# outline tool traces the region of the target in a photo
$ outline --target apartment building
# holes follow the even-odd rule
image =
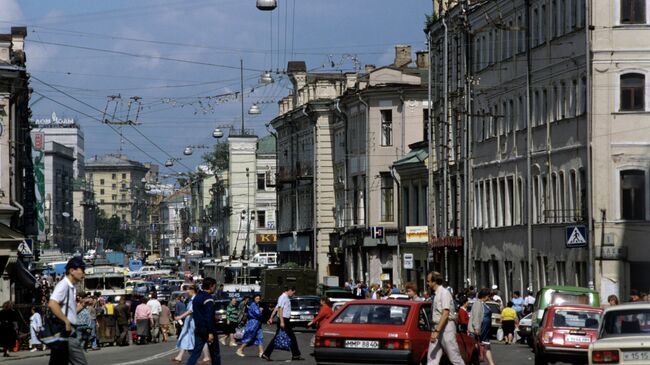
[[[436,199],[436,206],[456,196],[469,205],[447,204],[451,210],[442,224],[450,225],[450,217],[461,217],[463,237],[465,276],[456,282],[467,282],[481,286],[498,285],[509,296],[512,291],[554,284],[596,286],[604,296],[609,294],[626,295],[631,288],[646,289],[650,286],[641,269],[650,259],[640,244],[648,229],[647,134],[641,123],[648,107],[645,79],[649,61],[643,41],[649,17],[646,3],[626,0],[584,1],[562,0],[531,0],[529,10],[523,1],[493,1],[470,5],[462,1],[430,26],[433,51],[432,65],[441,72],[434,74],[434,121],[449,126],[443,133],[445,141],[455,141],[453,122],[460,121],[466,126],[461,135],[470,142],[461,149],[460,161],[471,161],[471,168],[462,176],[468,179],[458,194]],[[572,247],[567,238],[576,226],[584,226],[584,247]],[[436,165],[452,164],[452,159],[438,151]],[[434,148],[451,151],[451,144],[437,141]],[[440,178],[440,172],[434,170],[434,180]],[[463,95],[457,101],[450,95]]]
[[[281,262],[295,262],[301,265],[308,265],[317,269],[319,281],[336,270],[330,267],[330,245],[335,226],[334,219],[335,202],[334,189],[333,143],[334,137],[333,132],[335,99],[341,96],[346,86],[346,75],[335,73],[316,73],[308,72],[304,61],[292,61],[288,63],[287,71],[293,87],[292,93],[279,102],[280,114],[269,123],[277,133],[277,175],[276,188],[278,203],[277,232],[277,248]]]
[[[346,74],[347,89],[336,104],[337,117],[334,129],[335,196],[336,225],[340,240],[340,249],[344,252],[346,273],[350,278],[376,284],[389,283],[402,285],[401,256],[397,246],[405,242],[398,229],[398,199],[397,178],[390,166],[408,152],[408,145],[424,139],[427,92],[427,79],[426,54],[420,53],[420,63],[414,68],[411,46],[398,44],[395,48],[395,59],[393,65],[377,68],[367,66],[364,74]]]
[[[144,229],[148,227],[147,215],[148,201],[145,190],[146,186],[146,175],[148,170],[142,163],[128,159],[127,155],[105,155],[85,160],[86,180],[92,182],[95,190],[95,198],[98,203],[98,208],[104,211],[108,217],[115,215],[120,218],[123,223]]]

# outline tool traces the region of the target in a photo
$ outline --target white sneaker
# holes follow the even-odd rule
[[[33,348],[29,351],[31,352],[35,352],[39,350],[37,348]]]
[[[241,351],[239,348],[236,352],[237,355],[241,357],[245,357],[245,354],[242,352]]]

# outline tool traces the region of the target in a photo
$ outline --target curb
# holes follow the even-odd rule
[[[34,353],[30,353],[24,356],[11,356],[7,358],[3,357],[0,357],[0,363],[10,361],[25,360],[23,359],[37,358],[41,357],[50,356],[50,351],[48,350],[46,351],[39,351]]]

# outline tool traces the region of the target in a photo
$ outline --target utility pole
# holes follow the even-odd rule
[[[532,223],[532,165],[532,133],[531,129],[532,125],[531,95],[532,91],[532,75],[531,70],[532,66],[531,53],[531,33],[530,0],[525,0],[525,13],[526,25],[525,29],[526,51],[526,108],[527,112],[526,117],[526,174],[527,206],[526,204],[527,215],[526,219],[527,225],[527,240],[528,262],[528,280],[531,291],[533,288],[533,277],[534,265]]]

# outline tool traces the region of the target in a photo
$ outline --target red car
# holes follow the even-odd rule
[[[400,300],[359,300],[345,303],[328,321],[324,322],[316,333],[314,355],[318,365],[329,364],[425,364],[431,333],[430,326],[431,303]],[[467,334],[458,334],[457,338],[463,358],[467,364],[479,364],[479,355],[475,339]]]
[[[547,307],[543,315],[537,335],[534,341],[535,365],[544,365],[558,361],[573,363],[588,363],[588,349],[590,344],[595,341],[598,336],[598,326],[604,309],[581,305],[556,305]]]

